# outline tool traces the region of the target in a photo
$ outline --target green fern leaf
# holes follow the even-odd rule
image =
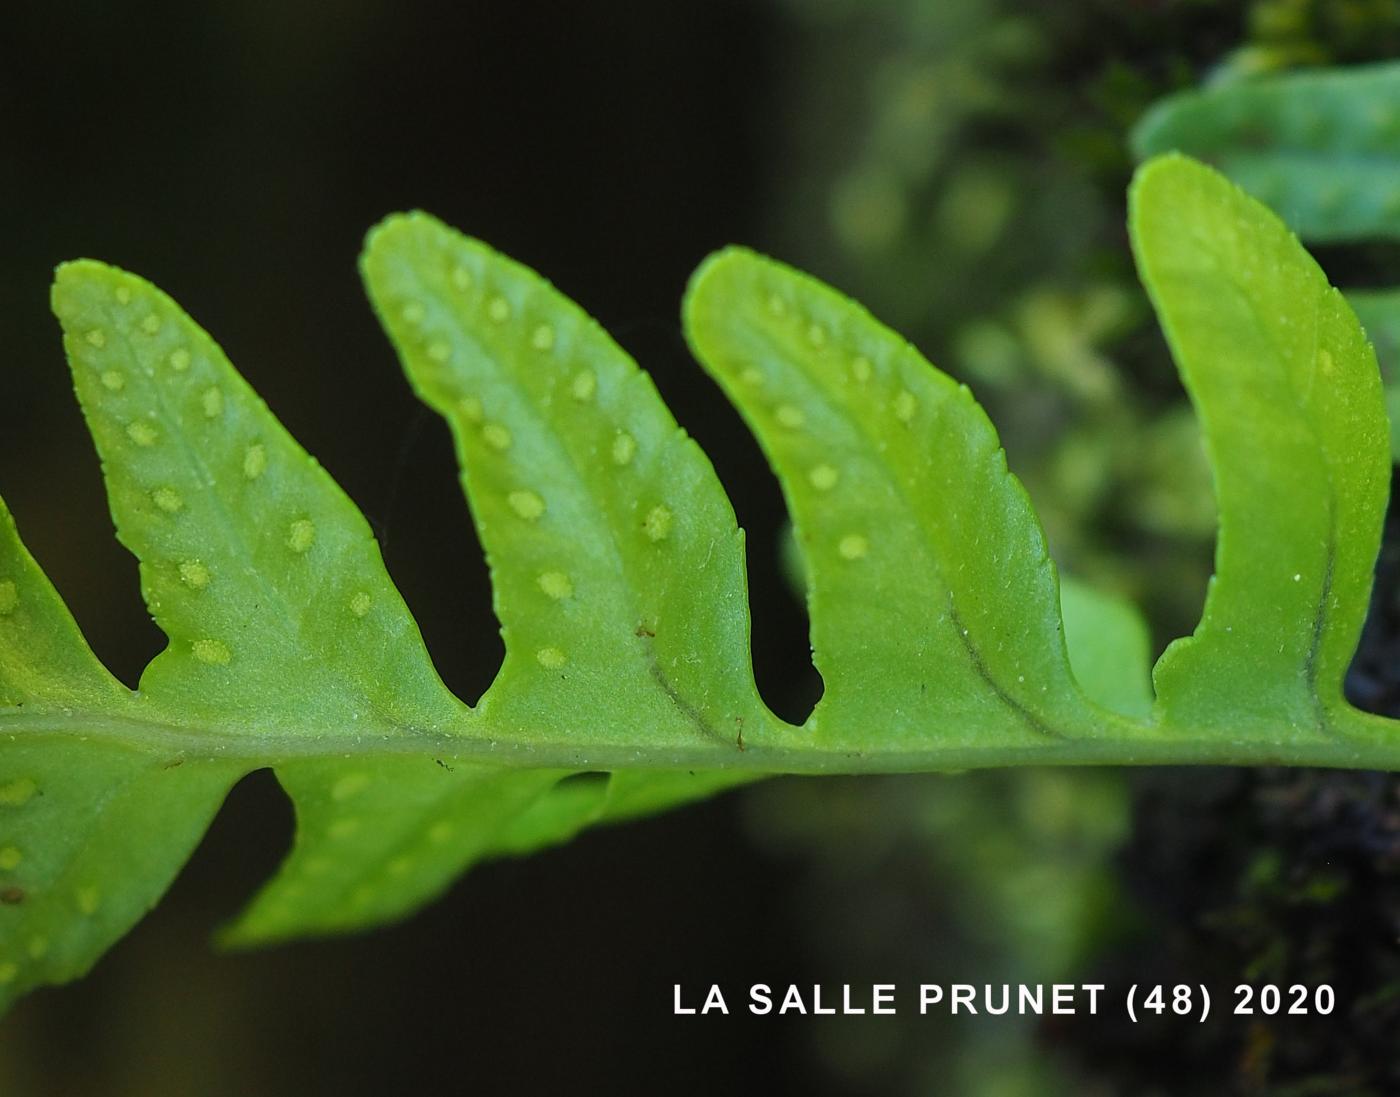
[[[740,248],[709,258],[692,280],[684,310],[686,330],[696,354],[743,414],[779,475],[807,566],[814,658],[826,690],[811,721],[814,741],[834,749],[915,751],[933,742],[947,747],[1043,749],[1067,737],[1097,734],[1104,719],[1074,683],[1063,640],[1055,572],[1025,491],[1008,472],[994,429],[970,394],[850,300],[804,275]]]
[[[1214,472],[1221,519],[1215,575],[1196,634],[1171,646],[1154,676],[1164,719],[1188,727],[1218,727],[1239,738],[1255,735],[1275,741],[1329,734],[1329,711],[1342,704],[1342,680],[1363,625],[1389,483],[1388,437],[1375,358],[1349,307],[1281,221],[1218,174],[1182,156],[1158,158],[1139,172],[1130,194],[1130,220],[1139,267],[1202,423]]]
[[[255,735],[275,729],[297,735],[344,735],[363,721],[434,730],[459,723],[466,711],[438,680],[408,610],[387,577],[368,524],[326,473],[286,433],[209,337],[162,293],[139,278],[95,262],[78,262],[59,268],[53,293],[78,396],[101,457],[118,536],[140,561],[143,597],[170,643],[141,676],[141,694],[185,723],[232,723]]]
[[[367,289],[416,389],[452,426],[474,519],[488,558],[506,652],[504,666],[481,706],[497,733],[526,741],[590,728],[594,743],[684,745],[714,738],[719,727],[726,747],[776,724],[759,699],[751,671],[743,542],[731,506],[702,451],[678,427],[648,379],[598,325],[531,271],[421,214],[391,219],[370,235],[363,262]]]
[[[24,715],[22,731],[0,731],[0,1012],[24,991],[41,984],[63,982],[81,975],[158,900],[194,847],[241,767],[207,759],[188,764],[179,746],[166,746],[156,734],[143,753],[120,743],[93,741],[99,725],[142,724],[146,711],[94,658],[56,592],[22,545],[9,512],[0,501],[0,710]]]
[[[277,776],[297,807],[297,829],[294,847],[276,875],[221,938],[228,945],[248,946],[305,935],[348,931],[402,917],[437,895],[470,864],[489,852],[498,834],[567,772],[531,768],[503,773],[500,768],[439,763],[430,757],[375,757],[345,761],[308,759],[278,765]]]

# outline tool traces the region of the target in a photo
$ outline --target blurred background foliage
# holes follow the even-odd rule
[[[787,0],[809,41],[788,91],[790,148],[780,171],[773,223],[780,249],[847,288],[978,393],[1000,429],[1012,467],[1028,485],[1062,569],[1128,595],[1147,611],[1160,648],[1194,626],[1208,574],[1216,516],[1200,437],[1125,249],[1122,195],[1133,166],[1129,133],[1150,105],[1181,88],[1229,83],[1304,66],[1332,66],[1400,57],[1400,15],[1392,3],[1256,2],[1017,5],[986,0],[856,2]],[[1164,786],[1185,794],[1198,775],[1125,781],[1112,774],[1010,773],[900,781],[899,791],[790,784],[753,798],[758,831],[809,856],[828,949],[871,946],[859,928],[888,919],[942,923],[937,945],[900,931],[874,936],[887,950],[916,939],[920,948],[891,967],[975,972],[968,981],[1079,978],[1098,956],[1130,954],[1164,930],[1176,933],[1178,966],[1152,965],[1161,978],[1338,978],[1326,964],[1300,973],[1291,953],[1305,948],[1288,927],[1299,906],[1322,908],[1376,867],[1364,853],[1328,887],[1288,838],[1271,847],[1256,822],[1289,780],[1295,798],[1341,801],[1393,839],[1394,813],[1327,775],[1318,790],[1278,776],[1226,778],[1208,820],[1252,832],[1222,865],[1163,873],[1190,898],[1160,910],[1161,878],[1133,890],[1111,856],[1133,830],[1133,808],[1156,807],[1137,827],[1137,847],[1200,844],[1161,807]],[[932,1040],[914,1026],[895,1061],[907,1066],[897,1091],[932,1094],[951,1074],[953,1091],[987,1095],[1104,1092],[1263,1092],[1302,1080],[1304,1092],[1387,1092],[1382,1074],[1340,1066],[1335,1044],[1276,1064],[1271,1031],[1230,1032],[1184,1069],[1171,1063],[1175,1042],[1162,1032],[1125,1043],[1154,1062],[1103,1052],[1049,1058],[1058,1036],[1041,1025],[964,1021]],[[1400,277],[1394,254],[1365,243],[1326,254],[1328,273],[1338,284]],[[883,834],[898,854],[832,867],[833,849],[857,832]],[[827,1054],[869,1070],[865,1044],[822,1043]],[[1363,992],[1385,1001],[1400,991],[1392,964]],[[832,80],[839,58],[860,56],[864,80]],[[920,904],[917,867],[946,886]],[[1357,921],[1340,916],[1319,935],[1343,940]],[[1399,929],[1393,902],[1363,917]],[[1246,945],[1221,929],[1244,920],[1256,931]],[[1337,823],[1314,816],[1293,843]],[[1134,965],[1119,963],[1109,985],[1134,981]],[[1079,1024],[1077,1040],[1095,1046],[1093,1025]],[[1083,1072],[1084,1058],[1115,1069]]]
[[[1036,504],[1062,570],[1132,598],[1146,610],[1158,649],[1194,626],[1209,573],[1215,510],[1197,431],[1131,265],[1123,223],[1131,128],[1152,102],[1180,89],[1302,67],[1400,57],[1400,18],[1392,0],[716,0],[703,4],[404,3],[370,0],[115,5],[66,0],[12,12],[0,82],[11,152],[0,163],[7,224],[0,273],[7,409],[0,487],[103,658],[129,682],[161,642],[140,608],[135,567],[111,538],[95,464],[71,400],[43,297],[44,272],[62,258],[92,253],[154,277],[208,326],[289,427],[366,509],[448,684],[475,699],[500,662],[485,580],[443,430],[410,399],[356,286],[353,258],[362,231],[388,210],[420,204],[537,267],[596,315],[651,372],[680,420],[710,453],[750,535],[756,663],[766,698],[799,720],[820,691],[806,651],[802,603],[784,579],[782,500],[751,439],[686,356],[674,314],[686,273],[708,249],[738,239],[805,267],[863,301],[985,402]],[[1195,1073],[1171,1062],[1181,1036],[1169,1028],[1134,1035],[1056,1019],[672,1019],[671,982],[781,983],[1134,981],[1134,964],[1185,981],[1331,976],[1344,959],[1372,1031],[1386,1033],[1396,972],[1340,949],[1348,935],[1381,952],[1395,903],[1366,904],[1377,880],[1393,880],[1394,782],[1292,785],[1273,775],[1029,771],[880,779],[781,782],[476,873],[407,925],[364,938],[216,959],[203,941],[269,871],[288,842],[288,809],[266,774],[242,783],[170,898],[81,985],[36,995],[0,1026],[0,1093],[28,1095],[451,1092],[464,1088],[591,1092],[1019,1095],[1268,1092],[1390,1092],[1349,1058],[1346,1076],[1323,1077],[1331,1043],[1286,1061],[1269,1051],[1282,1035],[1220,1024]],[[1333,279],[1400,284],[1395,254],[1363,245],[1325,251]],[[1280,803],[1297,806],[1307,823],[1269,830]]]

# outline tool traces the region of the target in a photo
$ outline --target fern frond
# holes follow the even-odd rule
[[[362,264],[368,291],[416,391],[447,419],[456,439],[466,494],[490,567],[507,657],[496,680],[474,708],[445,689],[359,511],[284,430],[207,335],[166,296],[138,277],[89,260],[61,267],[53,293],[80,402],[99,451],[119,537],[139,559],[144,598],[170,642],[129,692],[104,670],[0,508],[0,1006],[31,987],[77,977],[159,897],[237,778],[271,766],[297,809],[294,850],[224,939],[241,945],[378,924],[418,909],[475,861],[560,843],[587,826],[651,812],[770,774],[932,770],[1027,763],[1273,762],[1400,768],[1395,724],[1351,710],[1340,687],[1365,611],[1387,486],[1385,422],[1375,359],[1350,309],[1276,217],[1214,171],[1178,155],[1149,163],[1133,186],[1131,226],[1138,262],[1209,438],[1222,517],[1216,575],[1199,630],[1170,649],[1148,688],[1146,632],[1136,610],[1058,577],[1030,502],[973,396],[835,289],[741,248],[713,255],[693,277],[682,312],[690,344],[757,435],[782,484],[806,563],[814,652],[826,693],[801,728],[772,715],[754,686],[742,531],[708,460],[671,417],[648,378],[591,319],[534,273],[421,213],[392,217],[370,234]]]

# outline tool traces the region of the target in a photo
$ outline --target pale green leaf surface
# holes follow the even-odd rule
[[[199,840],[231,784],[243,773],[238,765],[163,757],[97,742],[40,733],[0,743],[0,1012],[18,995],[37,985],[66,982],[79,976],[155,904]]]
[[[764,774],[736,770],[660,771],[621,770],[610,774],[581,773],[560,781],[528,808],[511,819],[493,840],[491,854],[518,854],[530,852],[566,841],[587,826],[625,821],[710,797],[718,793],[763,779]]]
[[[688,804],[764,778],[764,774],[736,770],[698,771],[651,771],[625,770],[612,773],[577,773],[560,780],[526,808],[507,820],[493,836],[486,856],[527,854],[568,841],[586,827],[626,821]]]
[[[1213,164],[1275,210],[1303,237],[1320,241],[1349,240],[1380,236],[1400,238],[1400,63],[1273,75],[1178,94],[1158,103],[1142,118],[1133,135],[1134,149],[1141,158],[1176,150]]]
[[[654,813],[671,807],[696,801],[763,778],[764,774],[720,770],[712,771],[697,770],[650,773],[635,771],[621,771],[612,775],[608,790],[608,797],[598,818],[598,822],[618,822]]]
[[[39,719],[36,733],[0,735],[0,1012],[25,989],[77,978],[157,901],[197,840],[240,769],[205,763],[178,774],[181,756],[159,758],[117,746],[43,733],[44,720],[64,721],[76,710],[99,716],[126,716],[138,709],[132,696],[93,656],[62,600],[19,540],[11,514],[0,501],[0,708],[14,706]]]
[[[77,704],[101,707],[126,703],[130,695],[95,658],[57,592],[19,539],[15,523],[4,501],[0,499],[0,707],[26,705],[35,708],[60,708]]]
[[[566,842],[583,829],[600,820],[608,798],[610,786],[617,775],[589,771],[571,774],[559,780],[525,808],[508,819],[492,837],[491,855],[522,855]],[[661,775],[647,774],[643,778],[654,778]]]
[[[191,721],[232,718],[242,725],[308,734],[346,735],[364,724],[440,729],[460,722],[466,709],[439,683],[413,620],[386,573],[367,523],[330,477],[288,435],[215,344],[171,299],[142,279],[96,262],[82,261],[60,267],[53,294],[79,397],[100,455],[119,538],[140,560],[143,596],[171,644],[146,668],[141,691]]]
[[[98,442],[122,538],[140,557],[147,599],[173,644],[143,676],[143,692],[179,712],[301,733],[382,735],[386,729],[453,729],[464,711],[437,681],[412,620],[385,574],[367,524],[325,473],[306,456],[235,373],[216,345],[171,302],[139,279],[96,264],[73,264],[61,271],[54,302],[65,324],[78,390]],[[395,918],[429,900],[490,847],[494,834],[511,821],[514,846],[524,848],[567,836],[567,827],[544,827],[535,815],[511,820],[557,782],[562,772],[437,764],[428,758],[381,757],[359,761],[286,761],[276,768],[298,811],[295,851],[229,935],[248,944],[301,934],[336,932]],[[577,819],[574,830],[601,814],[601,808]]]
[[[486,857],[525,854],[569,840],[589,825],[620,821],[674,807],[759,778],[757,774],[730,771],[588,774],[546,769],[503,769],[424,758],[381,758],[370,762],[302,761],[278,765],[278,777],[297,806],[297,839],[291,854],[238,920],[221,935],[226,943],[239,946],[259,945],[294,937],[347,932],[405,917],[436,897],[473,864]]]
[[[816,743],[905,750],[928,744],[1038,745],[1099,730],[1098,715],[1075,685],[1065,653],[1054,569],[1024,489],[1010,474],[993,428],[970,394],[849,299],[804,274],[736,247],[711,256],[692,279],[684,310],[686,332],[698,359],[719,382],[756,434],[779,477],[809,571],[813,656],[826,690],[811,720]]]
[[[736,748],[741,735],[757,739],[777,724],[760,701],[752,677],[742,534],[708,460],[671,418],[650,381],[595,322],[533,272],[421,213],[392,217],[370,234],[362,264],[370,296],[418,393],[449,420],[456,440],[467,496],[488,561],[506,653],[504,666],[479,706],[496,734],[528,738],[562,733],[588,745],[718,742]]]
[[[289,937],[350,931],[404,917],[437,896],[464,870],[490,850],[500,831],[565,775],[562,771],[542,769],[503,771],[498,767],[451,764],[425,757],[399,757],[352,763],[312,760],[279,765],[277,775],[297,806],[297,839],[288,859],[224,938],[230,944],[262,944]],[[529,825],[516,820],[517,833]]]
[[[136,277],[86,261],[61,268],[54,292],[78,393],[100,452],[119,535],[140,559],[143,591],[153,615],[172,641],[142,676],[143,699],[193,724],[233,724],[260,732],[347,737],[456,727],[466,710],[440,684],[407,609],[385,573],[367,524],[325,472],[300,449],[233,369],[214,342],[164,295]],[[431,876],[467,862],[478,837],[446,844],[434,860],[363,910],[345,901],[386,874],[383,844],[352,839],[318,818],[321,805],[347,784],[336,763],[300,763],[282,774],[303,821],[294,856],[267,890],[260,925],[276,921],[267,934],[325,929],[324,910],[338,902],[361,921],[393,913],[393,896],[419,901],[442,885]],[[375,789],[395,806],[383,809],[379,835],[423,827],[419,789],[413,780],[391,781],[398,758],[359,763],[380,778]],[[336,868],[324,878],[297,872],[301,865],[326,860]],[[442,806],[445,819],[460,805]]]
[[[1151,674],[1150,637],[1146,623],[1135,606],[1127,600],[1062,576],[1060,580],[1061,606],[1068,657],[1075,677],[1087,696],[1105,708],[1134,717],[1148,717],[1153,705]]]
[[[1234,737],[1259,736],[1279,741],[1326,732],[1329,710],[1341,707],[1341,685],[1365,615],[1389,481],[1388,437],[1375,358],[1351,310],[1281,220],[1222,175],[1187,158],[1168,155],[1140,169],[1130,195],[1130,225],[1139,268],[1203,426],[1221,518],[1215,573],[1195,636],[1171,645],[1154,675],[1163,718],[1185,727],[1220,727]]]

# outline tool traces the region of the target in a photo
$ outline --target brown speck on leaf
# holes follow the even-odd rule
[[[652,638],[656,636],[655,632],[644,624],[639,624],[634,632],[637,637]]]
[[[11,905],[17,905],[23,902],[26,896],[22,888],[15,886],[8,886],[0,890],[0,904]]]

